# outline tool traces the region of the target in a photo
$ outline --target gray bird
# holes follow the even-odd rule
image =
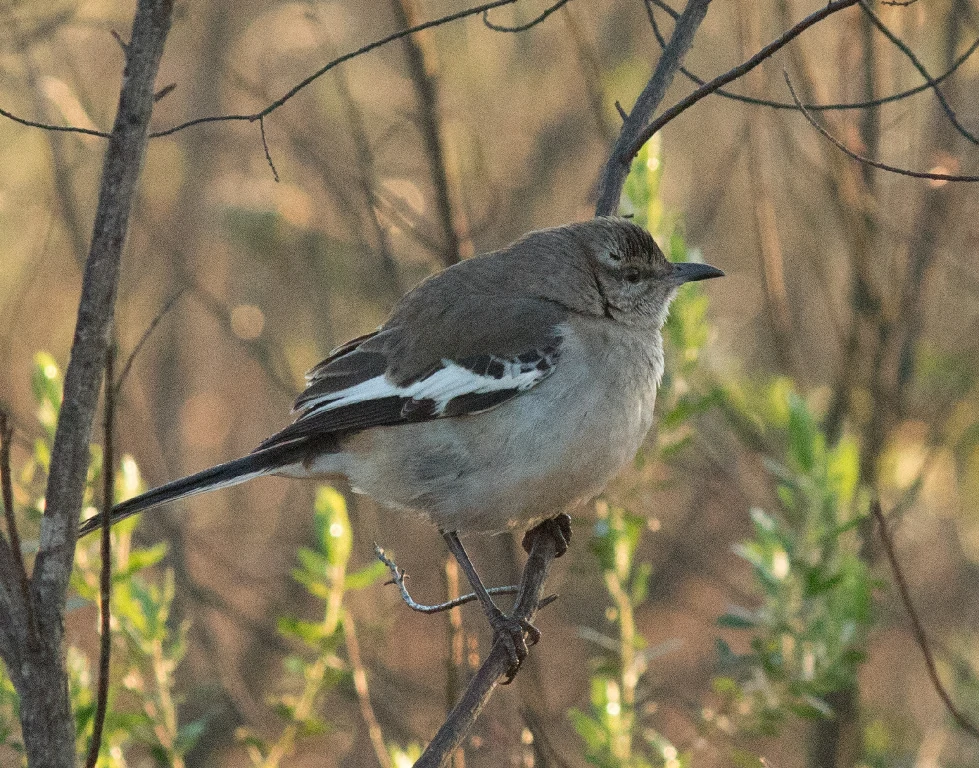
[[[590,221],[532,232],[508,247],[461,262],[423,281],[400,300],[388,320],[377,330],[343,344],[307,374],[307,386],[295,403],[296,420],[245,456],[161,486],[113,507],[111,522],[161,504],[270,474],[298,478],[345,475],[355,489],[390,507],[422,515],[436,524],[466,573],[492,624],[516,663],[527,653],[523,633],[535,630],[502,614],[483,587],[457,535],[523,528],[568,511],[594,497],[634,457],[652,422],[655,398],[664,363],[661,330],[677,288],[687,282],[722,276],[721,270],[701,263],[669,263],[648,232],[623,218],[597,218]],[[83,521],[82,535],[100,527],[100,515]],[[571,535],[566,523],[554,527],[557,534]]]

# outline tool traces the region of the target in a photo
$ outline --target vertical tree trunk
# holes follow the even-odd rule
[[[128,46],[118,109],[105,158],[91,245],[86,262],[73,345],[65,379],[64,398],[54,443],[40,543],[27,598],[30,619],[13,628],[17,644],[4,658],[19,695],[23,737],[30,768],[69,768],[76,764],[75,725],[71,709],[62,643],[64,609],[77,536],[77,528],[89,459],[89,444],[112,326],[122,249],[145,151],[149,122],[153,107],[155,81],[172,15],[172,0],[139,0]]]

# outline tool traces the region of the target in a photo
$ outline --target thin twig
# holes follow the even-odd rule
[[[0,107],[0,115],[24,126],[38,128],[49,131],[58,132],[74,133],[99,137],[102,138],[109,138],[111,134],[103,131],[73,126],[60,126],[31,120],[20,117]]]
[[[107,707],[111,653],[110,609],[112,572],[111,567],[111,512],[114,496],[114,432],[115,398],[114,372],[115,352],[114,344],[110,342],[106,354],[104,385],[104,423],[102,473],[102,505],[100,591],[100,642],[99,671],[92,736],[86,761],[86,768],[95,768],[101,745]]]
[[[865,0],[860,0],[860,5],[866,16],[877,29],[906,56],[933,91],[947,117],[956,130],[971,143],[979,145],[979,139],[960,123],[954,111],[941,90],[927,71],[924,66],[907,44],[891,31],[873,11]]]
[[[863,156],[851,150],[819,124],[810,113],[802,104],[797,95],[787,73],[783,72],[784,77],[792,98],[807,121],[822,135],[848,156],[864,164],[883,170],[897,174],[917,178],[955,182],[979,182],[979,176],[961,175],[915,171],[885,164]]]
[[[272,159],[266,137],[264,116],[259,118],[259,123],[261,140],[266,160],[273,174],[274,181],[279,184],[280,178]]]
[[[665,125],[705,97],[715,92],[724,85],[743,76],[815,24],[836,13],[857,4],[859,0],[835,0],[803,19],[742,64],[715,78],[686,97],[651,122],[641,133],[630,148],[632,158],[646,142]]]
[[[496,8],[515,3],[518,0],[494,0],[488,3],[441,17],[392,34],[368,44],[352,52],[343,55],[325,65],[301,81],[279,98],[258,112],[249,114],[234,114],[211,116],[196,118],[165,129],[150,133],[148,138],[158,138],[167,136],[197,125],[207,123],[233,121],[259,121],[278,109],[298,93],[327,72],[339,65],[391,42],[426,29],[443,25],[456,20],[479,14],[484,14]],[[24,119],[0,107],[0,115],[23,125],[51,131],[77,133],[105,138],[109,138],[111,134],[107,132],[71,126],[60,126]]]
[[[129,355],[117,380],[115,386],[114,398],[118,398],[120,392],[135,360],[142,348],[164,317],[188,288],[182,287],[175,292],[162,306],[145,330]]]
[[[525,31],[539,24],[552,14],[571,1],[569,0],[558,0],[558,1],[532,20],[524,24],[510,27],[494,24],[489,19],[488,11],[483,13],[483,22],[485,26],[492,30],[499,32],[516,33]]]
[[[149,134],[152,139],[170,135],[193,126],[206,123],[232,121],[243,121],[252,122],[262,119],[281,107],[289,100],[316,80],[337,66],[396,40],[423,30],[449,23],[456,20],[483,13],[490,10],[517,2],[517,0],[494,0],[488,3],[441,17],[391,34],[332,60],[288,90],[285,94],[258,112],[250,114],[233,114],[196,118],[166,129]]]
[[[353,618],[348,610],[344,608],[341,618],[341,625],[343,629],[347,654],[351,668],[354,686],[362,716],[367,727],[370,740],[381,768],[391,768],[391,760],[384,741],[382,730],[377,720],[370,699],[365,668],[363,664]]]
[[[805,104],[806,108],[813,112],[862,110],[900,101],[933,88],[954,74],[979,48],[979,37],[962,53],[945,72],[918,86],[891,95],[858,102],[847,102],[824,104]],[[739,94],[719,87],[715,92],[719,96],[743,103],[775,109],[797,111],[798,107],[793,102],[784,102]],[[680,14],[661,0],[644,0],[650,25],[661,48],[667,44],[651,9],[653,5],[663,10],[675,20]],[[679,71],[692,82],[702,87],[707,81],[686,68],[682,66]]]
[[[871,510],[878,523],[878,530],[903,603],[911,621],[916,641],[923,655],[932,684],[953,719],[968,733],[975,738],[979,738],[979,728],[957,708],[950,695],[940,679],[935,661],[922,623],[913,604],[909,589],[896,557],[894,546],[887,528],[887,521],[882,511],[879,500],[875,499],[872,504]]]
[[[404,582],[406,574],[404,570],[399,568],[385,553],[383,549],[375,543],[375,553],[378,559],[388,567],[392,574],[392,583],[398,586],[403,600],[409,608],[417,612],[429,614],[446,611],[478,599],[476,593],[470,593],[449,601],[440,604],[428,605],[418,603],[410,596]],[[487,592],[491,595],[506,594],[517,594],[520,589],[519,585],[487,588]]]

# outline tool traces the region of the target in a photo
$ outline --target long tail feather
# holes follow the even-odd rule
[[[113,507],[109,521],[114,524],[136,513],[162,504],[209,491],[236,485],[257,477],[273,473],[282,468],[301,459],[307,450],[301,441],[262,450],[232,461],[218,465],[189,476],[167,483],[121,503]],[[82,522],[79,535],[83,536],[99,528],[102,524],[103,515],[99,514]]]

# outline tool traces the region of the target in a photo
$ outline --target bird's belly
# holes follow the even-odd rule
[[[344,472],[357,489],[390,506],[422,513],[444,530],[497,531],[518,527],[572,508],[595,496],[623,466],[632,460],[652,421],[655,381],[651,380],[614,382],[602,391],[550,379],[526,394],[483,414],[373,430],[352,436],[346,444]]]

